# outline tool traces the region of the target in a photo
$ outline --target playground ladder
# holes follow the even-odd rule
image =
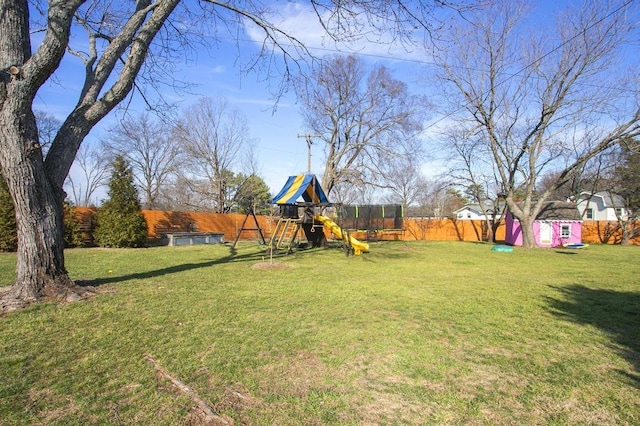
[[[296,237],[301,226],[301,223],[299,219],[284,218],[280,218],[273,233],[268,247],[273,251],[276,251],[284,249],[291,250],[291,246]]]

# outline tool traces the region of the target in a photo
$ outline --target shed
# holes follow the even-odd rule
[[[541,247],[560,247],[566,244],[576,244],[581,243],[582,221],[578,210],[575,203],[556,201],[550,201],[545,204],[536,218],[533,225],[534,238],[537,245]],[[505,243],[522,247],[522,231],[520,222],[508,211],[505,220],[506,228]]]

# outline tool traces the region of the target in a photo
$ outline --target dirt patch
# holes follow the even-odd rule
[[[287,269],[293,268],[293,266],[289,264],[279,263],[261,262],[251,266],[252,269],[266,270],[270,270]]]
[[[232,412],[238,417],[237,422],[240,424],[250,424],[251,419],[244,414],[249,411],[261,405],[262,401],[249,395],[248,391],[244,389],[239,390],[235,388],[227,387],[219,402],[214,407],[217,413]],[[221,414],[214,417],[206,413],[196,406],[193,406],[185,418],[185,426],[232,426],[237,423],[233,418],[226,414]]]
[[[206,413],[205,413],[200,409],[198,407],[194,406],[187,415],[184,422],[185,426],[230,426],[234,425],[234,420],[226,416],[222,416],[213,418]]]
[[[324,381],[329,372],[328,368],[315,354],[304,351],[300,351],[292,358],[283,358],[273,363],[266,365],[261,368],[261,373],[262,381],[261,386],[263,394],[272,395],[290,395],[299,398],[304,398],[308,396],[313,389],[319,389],[329,387]]]
[[[43,302],[50,302],[62,304],[71,303],[88,299],[98,293],[97,288],[90,285],[79,285],[72,283],[71,285],[55,284],[46,287],[38,298],[33,300],[25,300],[15,297],[11,291],[11,287],[0,287],[0,313],[4,313],[8,312],[21,310],[34,303]]]

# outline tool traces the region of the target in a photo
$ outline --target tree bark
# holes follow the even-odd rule
[[[14,2],[0,1],[0,26],[4,37],[10,35],[0,43],[0,67],[3,71],[0,86],[0,164],[15,207],[18,243],[16,282],[0,304],[3,308],[12,306],[17,302],[31,302],[45,295],[71,294],[72,283],[65,269],[63,249],[64,236],[62,203],[64,198],[62,188],[52,186],[45,175],[35,116],[31,109],[31,103],[36,91],[37,84],[49,70],[45,67],[36,75],[28,70],[33,60],[30,51],[28,24],[29,18],[27,1]]]
[[[509,210],[515,219],[516,218],[520,223],[520,227],[522,235],[522,246],[526,248],[535,248],[537,246],[533,229],[533,224],[542,206],[542,202],[539,201],[533,205],[526,200],[522,203],[515,203],[513,193],[508,193],[506,196],[506,202]]]
[[[522,246],[526,248],[534,248],[538,246],[535,241],[535,237],[533,229],[533,221],[529,216],[524,218],[518,220],[520,220],[522,236]]]
[[[620,245],[625,246],[629,245],[630,244],[631,236],[631,232],[629,228],[629,224],[630,225],[629,221],[623,221],[619,220],[620,227],[621,233],[621,240]],[[631,221],[631,225],[633,225],[633,221]]]
[[[15,98],[5,103],[1,120],[3,128],[3,139],[25,141],[17,150],[14,144],[2,143],[3,158],[3,172],[15,206],[18,242],[16,281],[9,294],[9,298],[25,301],[35,301],[41,296],[66,295],[72,293],[72,283],[65,269],[63,248],[64,244],[63,204],[64,194],[61,188],[52,186],[44,174],[41,151],[38,142],[35,118],[32,114],[11,112],[19,108],[9,104],[15,104]],[[16,120],[7,120],[7,115],[20,118]]]
[[[63,184],[81,142],[95,124],[112,110],[130,91],[153,39],[180,0],[164,0],[153,5],[141,1],[122,31],[107,48],[108,55],[104,55],[94,72],[94,76],[100,74],[101,78],[88,78],[81,96],[81,100],[62,126],[55,138],[45,161],[39,143],[37,124],[32,109],[32,102],[38,90],[57,68],[67,47],[74,13],[84,0],[49,0],[47,29],[43,41],[35,53],[31,54],[28,0],[0,0],[0,119],[0,164],[15,206],[18,238],[17,269],[16,282],[0,302],[0,309],[4,310],[48,296],[62,297],[75,300],[84,290],[74,285],[67,273],[64,260]],[[110,88],[104,90],[114,69],[112,65],[125,55],[129,51],[121,71]]]

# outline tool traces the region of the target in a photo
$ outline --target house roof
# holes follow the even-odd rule
[[[475,213],[482,214],[482,211],[480,205],[476,204],[468,204],[454,211],[454,213],[459,213],[467,210],[477,212]]]
[[[545,203],[538,215],[537,214],[536,220],[565,220],[580,221],[582,219],[575,203],[558,201],[552,201]]]
[[[483,214],[482,207],[479,203],[472,204],[468,204],[454,211],[455,214],[468,210],[473,211],[479,214]],[[490,200],[485,200],[484,202],[487,213],[492,214],[494,213],[493,202]],[[497,209],[498,213],[504,209],[505,205],[504,201],[499,201]]]
[[[600,191],[595,193],[587,192],[582,192],[579,197],[586,200],[594,197],[598,197],[602,199],[605,207],[620,207],[624,206],[624,199],[620,195],[606,191]]]

